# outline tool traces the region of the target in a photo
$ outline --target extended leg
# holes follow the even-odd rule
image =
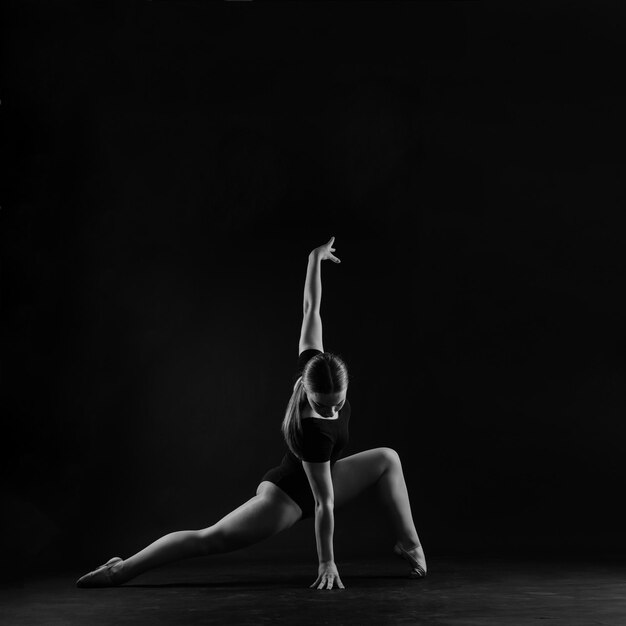
[[[114,566],[113,578],[115,582],[120,583],[126,582],[147,570],[167,563],[182,559],[205,555],[204,546],[199,530],[183,530],[169,533],[163,536],[132,556],[124,560],[117,570]]]
[[[256,495],[213,525],[201,530],[187,530],[172,532],[160,538],[134,555],[111,567],[111,579],[114,584],[120,584],[133,578],[147,570],[180,559],[229,552],[255,543],[271,536],[293,525],[301,516],[301,509],[274,485],[262,482]]]

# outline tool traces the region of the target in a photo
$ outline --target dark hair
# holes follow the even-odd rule
[[[300,406],[307,392],[325,394],[330,394],[339,392],[346,388],[349,382],[347,366],[341,357],[331,353],[326,352],[313,356],[305,365],[301,375],[294,384],[293,391],[286,410],[281,429],[285,440],[290,450],[297,458],[301,459],[302,451],[302,420],[300,410]]]

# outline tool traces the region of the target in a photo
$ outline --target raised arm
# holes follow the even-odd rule
[[[336,250],[332,246],[336,237],[332,237],[327,243],[314,249],[309,255],[304,291],[303,306],[303,317],[299,345],[299,354],[307,349],[314,348],[323,352],[322,327],[320,309],[322,292],[321,275],[321,261],[329,259],[340,264],[339,259],[331,253]]]

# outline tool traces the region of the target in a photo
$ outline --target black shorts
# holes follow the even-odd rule
[[[274,483],[286,493],[299,505],[302,510],[302,519],[313,517],[315,510],[315,500],[307,477],[304,470],[295,470],[281,465],[268,470],[263,476],[261,480]]]

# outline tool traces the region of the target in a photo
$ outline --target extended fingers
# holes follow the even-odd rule
[[[323,576],[320,582],[320,577],[309,587],[312,588],[316,586],[318,590],[324,589],[328,590],[332,589],[334,583],[338,589],[345,589],[345,587],[339,577],[339,576],[330,575],[328,576]]]
[[[332,589],[333,585],[333,584],[339,589],[345,589],[345,587],[342,582],[339,576],[340,575],[331,575],[328,579],[328,581],[326,589]]]
[[[334,255],[330,253],[335,252],[336,248],[333,245],[335,239],[334,235],[326,245],[328,246],[329,258],[333,261],[337,263],[338,263],[342,262]]]

